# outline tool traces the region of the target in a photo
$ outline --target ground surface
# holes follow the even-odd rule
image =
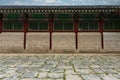
[[[9,54],[0,54],[0,80],[120,80],[120,55],[104,55],[96,54],[92,55],[84,54],[86,55],[78,54],[73,54],[75,55],[69,54],[49,54],[50,55],[46,54],[42,55],[43,54],[23,54],[19,55]]]

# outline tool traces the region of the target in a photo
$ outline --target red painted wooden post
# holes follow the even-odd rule
[[[49,27],[50,39],[50,44],[49,45],[51,50],[52,48],[52,38],[53,26],[53,14],[49,14]]]
[[[2,19],[0,19],[0,33],[2,33]]]
[[[29,15],[25,14],[24,17],[25,17],[24,22],[24,49],[26,49],[26,37],[28,25],[28,20],[27,19],[28,17],[27,16]]]
[[[2,21],[3,15],[4,14],[0,13],[0,34],[2,31]]]
[[[101,20],[103,19],[99,20],[99,27],[101,35],[101,48],[104,49],[104,42],[103,38],[104,40],[103,35],[103,20]]]
[[[74,14],[74,25],[75,37],[75,48],[78,49],[78,14]]]

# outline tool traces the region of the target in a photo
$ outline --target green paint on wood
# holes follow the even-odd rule
[[[30,30],[37,31],[44,30],[48,30],[48,22],[30,22],[29,25],[28,30],[29,30],[32,31]]]
[[[61,20],[67,20],[71,19],[70,15],[68,14],[58,14],[58,19]]]
[[[3,29],[6,30],[23,30],[23,26],[22,22],[4,22],[4,24]]]
[[[94,19],[94,14],[84,14],[83,13],[82,18],[86,20],[90,20]]]
[[[35,19],[44,19],[45,17],[44,16],[46,15],[42,14],[32,14],[32,18]]]
[[[56,22],[58,23],[54,23],[54,30],[63,30],[63,23],[61,22]]]
[[[104,22],[104,30],[120,30],[120,25],[119,21],[111,21],[107,22]]]
[[[15,20],[19,19],[19,17],[20,15],[16,13],[12,13],[7,15],[7,19],[11,20]]]
[[[58,22],[54,23],[54,30],[73,30],[73,23],[69,22]]]

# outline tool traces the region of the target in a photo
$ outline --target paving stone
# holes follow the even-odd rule
[[[104,80],[120,80],[118,78],[110,74],[111,75],[101,74],[97,74]]]
[[[94,72],[90,69],[76,69],[76,72],[79,74],[93,74]]]
[[[24,78],[32,78],[37,77],[37,74],[39,73],[35,72],[26,72],[21,76]]]
[[[99,68],[92,68],[93,71],[98,74],[99,73],[100,74],[104,74],[104,72]]]
[[[42,79],[47,77],[47,72],[40,72],[38,78],[42,78]]]
[[[117,73],[118,72],[112,69],[101,69],[106,73],[113,74]]]
[[[120,79],[120,74],[113,74],[116,78]]]
[[[119,68],[120,62],[120,56],[116,55],[115,56],[108,54],[110,55],[83,55],[77,54],[73,55],[67,54],[63,54],[51,55],[53,54],[48,55],[46,54],[42,55],[38,54],[34,55],[23,55],[25,54],[19,55],[14,55],[16,56],[6,54],[4,55],[0,55],[0,80],[2,79],[7,80],[65,80],[63,79],[70,80],[84,80],[82,79],[89,80],[99,80],[100,77],[100,80],[120,80],[120,72]]]
[[[19,78],[13,79],[15,78],[4,78],[1,80],[19,80]]]
[[[51,68],[50,71],[52,73],[63,73],[64,71],[64,69],[58,68]]]
[[[83,79],[86,80],[101,80],[98,76],[94,75],[82,75]]]
[[[6,74],[0,74],[0,79],[6,77]]]
[[[95,68],[100,68],[100,66],[98,65],[90,65],[90,67]]]
[[[56,79],[63,78],[63,73],[49,73],[48,76],[49,78]]]
[[[40,71],[43,72],[49,72],[50,70],[51,69],[44,68],[40,68]]]
[[[77,75],[66,75],[66,80],[83,80]]]
[[[71,75],[78,74],[72,69],[66,69],[65,72],[66,75]]]
[[[22,80],[41,80],[37,78],[21,78],[23,79],[19,79]]]

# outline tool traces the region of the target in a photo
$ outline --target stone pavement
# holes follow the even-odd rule
[[[110,55],[93,54],[89,55],[91,54],[70,54],[0,54],[0,80],[120,80],[120,55],[116,55],[108,54]]]

